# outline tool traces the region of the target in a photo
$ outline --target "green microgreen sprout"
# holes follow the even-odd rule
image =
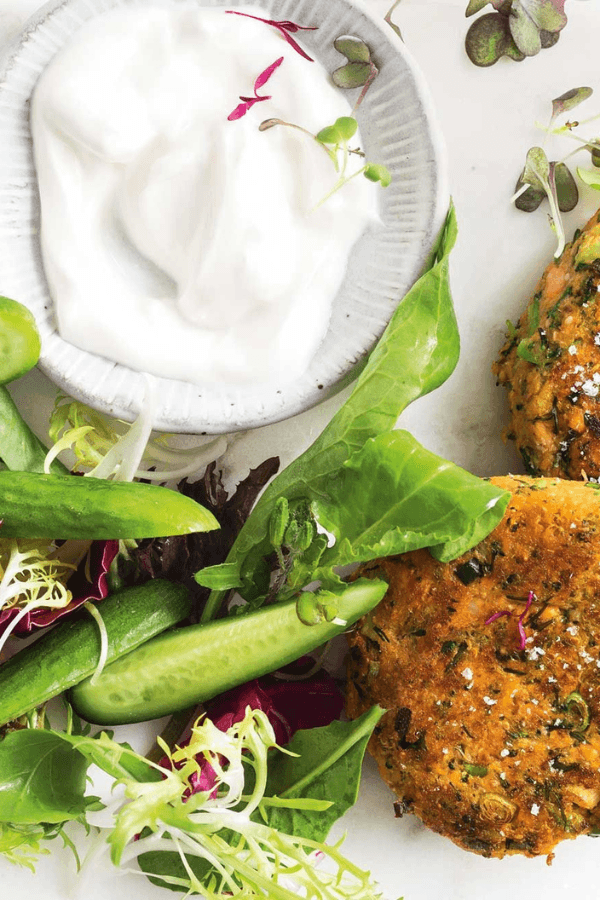
[[[491,66],[504,56],[518,62],[538,54],[541,50],[554,46],[568,21],[564,11],[564,0],[469,0],[465,15],[469,17],[478,13],[490,3],[495,11],[486,13],[474,21],[467,33],[465,40],[465,48],[470,61],[481,68]]]
[[[299,125],[276,118],[265,119],[259,126],[259,131],[266,131],[276,126],[283,126],[294,129],[316,141],[326,152],[333,164],[338,178],[330,191],[316,204],[315,209],[319,207],[335,193],[352,179],[362,174],[369,180],[386,188],[391,183],[392,177],[388,169],[383,165],[365,161],[363,166],[348,174],[348,164],[351,156],[358,156],[364,159],[366,154],[359,148],[351,147],[349,143],[355,135],[358,129],[356,115],[371,85],[378,74],[378,69],[372,59],[370,50],[367,44],[359,38],[351,35],[344,35],[334,40],[334,48],[346,58],[346,63],[333,72],[332,79],[339,88],[348,90],[363,87],[350,116],[339,117],[332,125],[325,126],[316,135]]]
[[[592,95],[592,88],[584,86],[569,90],[552,100],[550,118],[546,126],[536,123],[545,133],[544,144],[551,138],[564,137],[576,142],[578,146],[559,160],[550,160],[543,146],[533,147],[528,151],[525,166],[517,182],[515,192],[512,199],[518,209],[527,212],[535,211],[546,197],[550,203],[550,221],[557,237],[556,257],[560,257],[565,245],[565,236],[561,213],[572,211],[579,201],[579,191],[576,180],[566,162],[571,156],[582,151],[590,153],[593,167],[600,166],[600,141],[595,137],[584,138],[576,132],[578,128],[596,120],[600,116],[594,116],[580,122],[568,120],[563,124],[557,124],[558,119],[572,110]],[[578,167],[577,172],[581,183],[600,191],[600,179],[593,170],[589,171]]]
[[[401,32],[399,26],[392,21],[392,16],[394,12],[399,5],[402,0],[395,0],[395,1],[384,17],[384,21],[391,27],[401,40],[403,40]]]

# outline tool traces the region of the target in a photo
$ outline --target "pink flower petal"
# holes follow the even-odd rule
[[[239,104],[227,117],[228,121],[234,121],[239,119],[243,117],[248,111],[254,103],[254,98],[252,102],[246,101]]]
[[[315,26],[301,26],[287,20],[281,21],[271,20],[235,10],[226,10],[225,13],[247,17],[264,23],[278,29],[286,41],[305,59],[310,62],[314,61],[300,46],[290,35],[289,32],[296,32],[300,30],[317,30]]]
[[[291,36],[288,32],[282,28],[278,26],[278,29],[285,39],[290,46],[301,56],[308,61],[312,62],[315,60],[307,54],[303,49]]]
[[[257,78],[254,84],[254,90],[256,96],[258,91],[258,90],[265,85],[278,67],[282,64],[284,58],[283,56],[279,58],[262,72]],[[260,99],[268,99],[266,98],[257,98]]]

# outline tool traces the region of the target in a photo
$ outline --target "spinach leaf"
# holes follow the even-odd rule
[[[166,850],[150,851],[140,854],[137,859],[140,867],[152,884],[181,894],[183,889],[176,879],[184,880],[186,876],[186,869],[178,852]],[[186,863],[201,884],[205,884],[210,875],[214,873],[214,869],[208,861],[199,857],[190,855],[186,857]],[[218,835],[227,843],[236,838],[233,834],[222,830]]]
[[[321,841],[325,840],[331,827],[356,801],[360,782],[362,762],[371,733],[386,710],[376,705],[356,720],[349,722],[334,721],[328,726],[297,731],[286,748],[298,757],[278,754],[270,763],[267,782],[266,795],[285,799],[308,798],[329,801],[332,805],[324,811],[316,812],[288,807],[266,807],[267,824],[282,832]]]
[[[9,733],[0,743],[0,822],[21,825],[45,823],[57,823],[78,818],[88,808],[90,801],[84,797],[88,762],[65,742],[62,735],[43,730],[26,729]]]

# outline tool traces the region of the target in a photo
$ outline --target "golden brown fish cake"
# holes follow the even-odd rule
[[[558,259],[548,265],[528,306],[501,351],[499,360],[492,366],[498,382],[508,388],[511,421],[505,435],[515,441],[529,474],[582,479],[600,477],[600,295],[600,212],[595,214]]]
[[[550,854],[557,842],[600,828],[600,485],[523,477],[492,478],[493,482],[513,493],[503,520],[484,542],[455,561],[443,565],[424,550],[377,561],[365,571],[384,575],[391,585],[383,601],[350,635],[347,710],[352,719],[377,702],[388,710],[369,744],[381,775],[398,796],[397,812],[414,811],[425,824],[467,849],[489,856]]]

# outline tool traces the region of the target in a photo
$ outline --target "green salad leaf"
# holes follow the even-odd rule
[[[495,487],[425,449],[407,431],[393,431],[372,438],[344,464],[328,484],[327,494],[316,499],[313,504],[318,521],[337,538],[335,544],[323,552],[320,565],[343,565],[359,561],[363,562],[424,547],[436,547],[436,555],[443,560],[453,558],[472,546],[471,541],[477,536],[484,537],[507,504],[509,495],[500,498]]]
[[[361,767],[369,738],[384,713],[382,708],[375,706],[353,722],[334,721],[324,727],[299,730],[285,748],[292,755],[280,754],[270,762],[266,793],[282,799],[312,798],[330,802],[329,807],[318,812],[292,806],[274,806],[266,808],[265,813],[268,824],[280,831],[321,841],[325,840],[332,826],[356,801],[360,783]]]
[[[26,471],[40,473],[44,472],[44,463],[48,450],[25,422],[20,413],[6,386],[0,384],[0,457],[7,468],[16,471]],[[58,460],[53,460],[50,471],[55,474],[68,474],[68,469]]]
[[[46,730],[25,729],[8,733],[0,742],[0,822],[18,825],[29,825],[43,823],[58,823],[78,818],[89,808],[90,800],[84,797],[88,764],[83,756],[73,750],[65,741],[62,735]]]
[[[379,474],[401,491],[412,490],[403,474],[402,443],[412,453],[411,472],[423,487],[418,471],[432,465],[432,458],[421,446],[405,437],[386,442],[385,437],[394,429],[399,415],[410,403],[440,386],[453,372],[461,349],[449,282],[449,256],[457,236],[456,214],[452,206],[422,275],[396,309],[380,341],[371,354],[351,394],[312,446],[280,473],[266,489],[236,539],[226,561],[229,583],[239,582],[243,598],[254,603],[267,594],[269,571],[263,561],[273,549],[269,539],[269,522],[283,496],[290,504],[306,502],[333,525],[332,531],[345,539],[331,552],[317,546],[321,559],[312,556],[311,564],[320,564],[320,576],[325,574],[325,558],[329,567],[350,561],[370,559],[384,552],[401,552],[414,546],[446,545],[437,552],[446,559],[451,547],[461,553],[491,530],[503,515],[503,492],[470,475],[468,501],[454,517],[448,512],[447,531],[428,530],[426,518],[421,520],[419,538],[402,541],[399,535],[413,527],[409,520],[406,524],[397,514],[408,510],[410,505],[376,485]],[[214,618],[225,596],[225,590],[213,590],[203,614],[204,621]],[[456,483],[467,476],[457,470],[445,499],[436,495],[435,504],[454,505],[460,491]],[[431,483],[414,506],[427,499],[431,505],[436,488],[447,490],[443,478]],[[341,487],[354,479],[354,486],[368,492],[354,495]],[[394,525],[384,511],[386,503],[395,515]],[[218,572],[212,571],[212,584],[218,583]],[[367,472],[369,466],[377,468],[377,477]],[[368,450],[362,450],[371,439],[376,441]],[[354,513],[360,508],[360,519],[355,524]],[[381,462],[374,461],[379,450],[383,455]]]

